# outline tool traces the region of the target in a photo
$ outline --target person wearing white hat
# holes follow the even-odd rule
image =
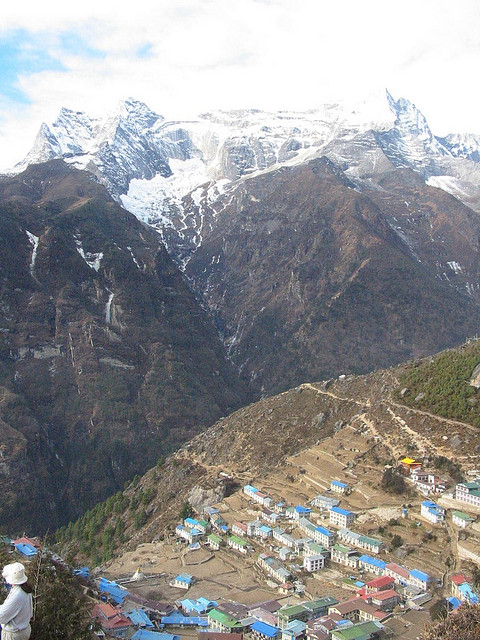
[[[25,567],[19,561],[5,566],[2,572],[2,576],[7,583],[12,586],[9,594],[4,602],[0,607],[0,623],[2,627],[1,640],[29,640],[31,632],[30,622],[33,612],[33,607],[32,588],[25,573]]]

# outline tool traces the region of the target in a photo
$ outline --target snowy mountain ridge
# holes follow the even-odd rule
[[[305,112],[283,111],[271,113],[254,110],[221,111],[203,114],[193,121],[168,121],[141,102],[132,98],[123,101],[115,111],[104,118],[93,118],[85,113],[63,108],[54,124],[42,124],[30,154],[12,172],[17,173],[32,164],[60,157],[77,167],[92,172],[108,189],[114,198],[141,220],[157,229],[172,254],[181,265],[201,242],[206,222],[202,204],[207,203],[210,211],[221,206],[221,196],[239,180],[286,165],[299,164],[325,154],[355,182],[359,190],[369,186],[373,176],[397,168],[407,168],[421,174],[427,184],[444,189],[475,209],[480,209],[480,136],[452,134],[440,139],[432,133],[424,116],[412,103],[404,98],[394,99],[387,90],[386,99],[355,108],[337,104],[326,104],[317,110]]]

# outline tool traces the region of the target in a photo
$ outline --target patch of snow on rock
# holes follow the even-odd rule
[[[29,268],[30,269],[30,273],[33,275],[35,264],[38,245],[39,241],[39,237],[38,237],[26,230],[26,233],[31,244],[32,244],[33,248],[31,260]]]
[[[170,160],[171,176],[165,177],[158,175],[150,180],[133,179],[130,183],[128,193],[121,196],[122,205],[143,222],[157,228],[164,226],[172,226],[171,215],[172,208],[178,211],[182,205],[182,198],[195,189],[209,180],[205,163],[199,157],[186,160]]]
[[[452,176],[445,175],[443,176],[432,176],[426,180],[427,187],[429,186],[441,189],[450,194],[459,197],[465,195],[464,188],[463,190],[459,180]]]
[[[454,274],[461,274],[462,270],[460,265],[455,261],[449,261],[451,262],[447,262],[448,266],[456,273]]]
[[[92,268],[98,272],[103,258],[103,252],[94,253],[90,252],[84,252],[81,241],[77,236],[74,236],[74,239],[77,251],[90,268]]]

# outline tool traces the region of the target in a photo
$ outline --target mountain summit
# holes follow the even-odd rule
[[[62,109],[55,123],[42,125],[32,150],[14,170],[22,171],[30,164],[61,158],[77,167],[92,172],[107,188],[114,198],[140,219],[158,230],[172,255],[181,265],[202,241],[205,230],[202,215],[185,215],[185,205],[189,198],[212,205],[235,182],[264,171],[295,164],[324,155],[336,163],[354,179],[359,189],[363,189],[385,171],[393,168],[409,168],[433,185],[451,193],[476,210],[480,210],[480,145],[478,137],[454,134],[439,139],[432,132],[424,116],[410,101],[403,98],[396,99],[387,91],[385,100],[374,108],[353,109],[337,104],[326,104],[316,110],[303,113],[286,111],[273,113],[251,110],[206,113],[191,121],[167,121],[140,101],[130,98],[121,103],[114,112],[101,118],[94,118],[85,113]]]

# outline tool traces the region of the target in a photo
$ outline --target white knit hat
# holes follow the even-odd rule
[[[19,562],[14,562],[16,563],[9,564],[5,566],[2,572],[2,576],[6,581],[8,583],[12,585],[19,585],[23,584],[27,581],[27,577],[25,573],[25,569],[24,565]]]

